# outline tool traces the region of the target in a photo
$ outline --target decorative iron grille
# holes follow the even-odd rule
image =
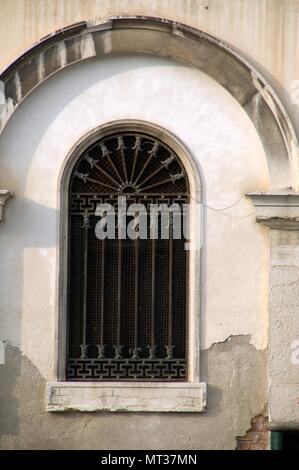
[[[69,259],[67,380],[101,380],[105,381],[126,380],[155,381],[168,380],[187,380],[187,339],[188,261],[184,235],[180,239],[172,237],[171,226],[169,239],[162,239],[160,227],[157,239],[98,239],[95,234],[95,228],[98,218],[95,214],[98,204],[110,203],[117,211],[118,196],[126,195],[127,204],[142,203],[148,210],[151,204],[178,204],[181,208],[188,200],[188,183],[184,168],[175,153],[160,140],[142,133],[126,132],[106,137],[93,144],[79,159],[71,175],[69,194]]]

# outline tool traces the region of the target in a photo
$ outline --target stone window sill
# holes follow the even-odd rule
[[[191,383],[139,382],[137,383],[127,382],[47,382],[47,411],[56,412],[72,411],[73,410],[87,412],[107,411],[112,412],[202,412],[206,411],[206,383]]]

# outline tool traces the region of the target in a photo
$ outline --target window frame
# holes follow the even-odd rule
[[[56,354],[55,361],[56,367],[55,382],[49,382],[47,389],[47,408],[50,412],[73,408],[86,411],[91,407],[93,411],[105,409],[116,411],[120,408],[125,411],[142,411],[140,407],[127,401],[124,394],[128,391],[128,397],[137,396],[142,401],[142,395],[146,390],[151,392],[143,411],[206,411],[206,385],[200,382],[200,325],[201,257],[203,234],[203,213],[201,209],[202,187],[199,169],[191,153],[181,141],[167,130],[154,124],[138,120],[122,120],[107,123],[93,130],[88,134],[83,136],[71,150],[67,156],[60,176],[59,207],[61,207],[59,221],[59,246],[57,316]],[[92,381],[84,382],[71,382],[66,380],[67,326],[68,255],[68,219],[69,183],[73,168],[78,159],[86,149],[98,140],[110,134],[123,131],[142,132],[160,140],[170,147],[176,154],[184,167],[189,180],[190,196],[190,229],[191,239],[198,237],[199,247],[189,249],[189,289],[187,325],[188,333],[187,378],[185,382],[132,382],[128,381],[121,386],[121,382]],[[113,389],[122,390],[122,397],[119,406],[115,404]],[[163,390],[169,390],[168,401],[168,407],[163,398]],[[101,389],[105,398],[105,407],[101,401]],[[80,400],[80,391],[86,398],[86,402]],[[63,397],[63,404],[54,397]],[[111,391],[110,402],[107,396],[107,391]],[[73,399],[76,395],[75,404]],[[95,399],[98,405],[94,403]]]

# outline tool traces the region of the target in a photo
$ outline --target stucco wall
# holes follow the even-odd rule
[[[244,434],[249,427],[251,418],[263,411],[266,400],[267,295],[268,249],[268,234],[266,229],[256,224],[252,204],[243,196],[246,191],[266,190],[268,186],[268,172],[264,152],[255,129],[244,111],[226,91],[203,73],[169,60],[140,56],[92,59],[64,70],[43,84],[28,97],[10,120],[0,142],[1,167],[0,187],[14,188],[15,197],[6,208],[6,223],[1,225],[0,240],[1,278],[0,289],[0,336],[8,343],[8,364],[1,367],[2,447],[103,447],[99,436],[106,434],[105,445],[111,448],[143,447],[148,448],[235,448],[235,436]],[[108,121],[127,118],[146,120],[168,129],[186,144],[202,171],[207,206],[207,242],[202,281],[203,314],[201,321],[203,360],[201,380],[208,382],[208,413],[200,415],[163,416],[157,415],[95,415],[73,414],[57,418],[44,411],[44,382],[56,378],[55,352],[56,348],[58,247],[59,179],[68,151],[85,133]],[[80,429],[84,424],[89,429],[83,440],[78,430],[70,438],[70,432],[62,429]],[[36,377],[37,385],[31,400],[26,390],[31,389],[32,377]],[[11,396],[14,397],[9,418],[6,408]],[[56,441],[57,428],[64,437]],[[175,436],[168,431],[170,427],[177,430]],[[37,426],[42,426],[43,432],[38,436]],[[28,430],[28,421],[35,423]]]

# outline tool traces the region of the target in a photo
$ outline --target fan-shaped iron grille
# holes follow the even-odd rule
[[[101,380],[105,381],[126,380],[186,380],[187,332],[188,253],[184,248],[185,240],[183,235],[180,239],[173,237],[171,231],[168,239],[162,239],[160,225],[157,239],[119,239],[116,227],[116,239],[98,239],[95,234],[95,227],[100,218],[95,215],[99,204],[110,203],[117,210],[118,196],[126,196],[126,204],[141,203],[149,210],[151,204],[177,204],[181,209],[188,200],[188,183],[184,168],[172,150],[158,139],[141,133],[124,132],[106,137],[93,144],[80,158],[72,173],[69,192],[69,274],[68,297],[68,341],[67,380]],[[127,217],[126,224],[131,220]]]

